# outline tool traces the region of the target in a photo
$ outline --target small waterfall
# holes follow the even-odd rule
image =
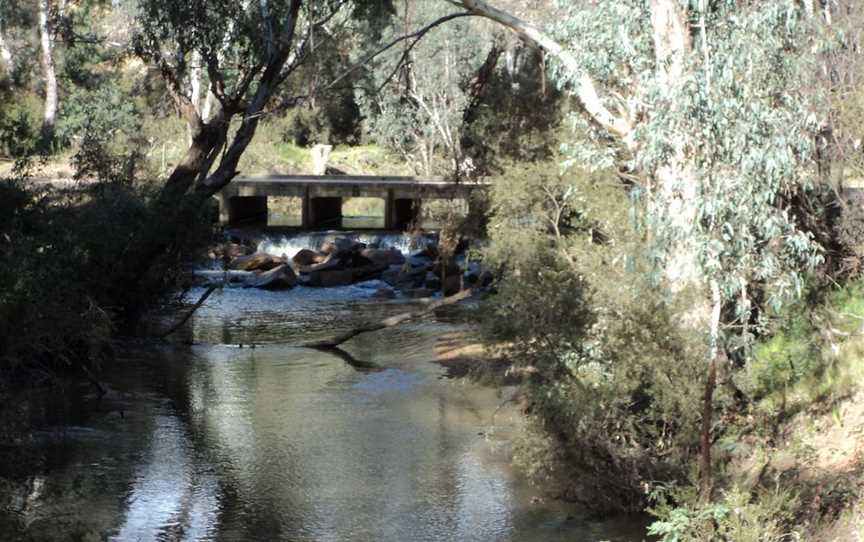
[[[339,238],[346,238],[369,245],[375,245],[383,249],[396,249],[406,255],[429,245],[437,243],[437,233],[377,232],[351,231],[323,231],[321,232],[300,232],[288,234],[264,234],[263,238],[258,245],[258,251],[277,256],[285,255],[290,258],[303,249],[319,250],[327,242]]]

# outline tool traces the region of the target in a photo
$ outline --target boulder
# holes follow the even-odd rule
[[[388,267],[374,264],[367,265],[351,268],[354,282],[358,282],[368,280],[379,277]]]
[[[396,286],[400,288],[415,288],[423,286],[427,275],[427,270],[424,268],[413,268],[406,265],[400,271],[395,280]]]
[[[400,265],[405,262],[405,258],[403,254],[397,250],[390,250],[370,248],[366,248],[360,252],[360,255],[376,264],[383,265]]]
[[[344,268],[344,263],[332,253],[325,257],[325,259],[319,263],[300,267],[300,272],[303,273],[310,274],[323,271],[336,270],[340,270]]]
[[[292,261],[299,267],[308,266],[320,263],[328,259],[326,254],[319,253],[309,249],[302,249],[293,256]]]
[[[267,271],[259,274],[246,282],[245,287],[273,290],[290,289],[297,285],[298,280],[292,268],[287,263]]]
[[[308,280],[304,281],[307,285],[315,287],[331,287],[351,285],[354,281],[354,270],[350,269],[320,269],[308,273]]]
[[[389,266],[388,269],[383,272],[380,279],[385,282],[392,287],[397,287],[399,277],[402,271],[402,266]]]
[[[247,271],[268,271],[286,263],[285,259],[273,256],[269,254],[259,252],[250,255],[237,257],[232,260],[229,266],[231,269]]]
[[[328,254],[341,254],[359,252],[367,247],[364,243],[357,242],[347,238],[339,237],[324,243],[321,248],[321,252]]]

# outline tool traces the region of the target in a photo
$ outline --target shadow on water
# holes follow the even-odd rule
[[[462,327],[461,319],[448,310],[402,327],[355,337],[341,349],[324,351],[287,346],[338,334],[356,323],[406,311],[406,303],[371,300],[368,287],[321,291],[259,292],[230,288],[214,296],[195,316],[177,344],[127,344],[107,379],[108,395],[100,401],[80,405],[62,429],[50,424],[42,427],[37,447],[53,456],[48,468],[32,475],[10,491],[5,503],[19,531],[4,539],[65,540],[339,540],[618,541],[641,540],[642,522],[624,517],[590,522],[576,506],[543,500],[510,465],[510,441],[521,420],[515,409],[499,410],[512,390],[491,389],[458,380],[442,379],[443,368],[430,362],[439,336]]]

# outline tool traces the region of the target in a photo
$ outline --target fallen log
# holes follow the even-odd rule
[[[420,310],[398,314],[377,322],[365,324],[341,334],[332,339],[304,344],[303,346],[320,350],[333,349],[353,338],[361,334],[367,333],[395,326],[422,316],[428,314],[441,307],[454,304],[474,296],[476,291],[470,290],[464,290],[452,296],[443,298],[432,302]]]
[[[222,285],[211,285],[182,319],[168,330],[159,336],[161,339],[165,339],[182,327],[203,304],[212,293]]]

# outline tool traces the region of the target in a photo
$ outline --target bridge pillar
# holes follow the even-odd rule
[[[304,203],[304,211],[309,211],[304,214],[304,227],[315,228],[332,228],[337,229],[342,227],[342,197],[322,197],[312,198],[306,197]]]
[[[415,199],[393,198],[388,196],[385,214],[385,228],[393,230],[407,230],[416,220],[420,216],[421,200]]]
[[[236,224],[240,223],[249,224],[267,224],[268,215],[267,196],[234,196],[227,198],[227,205],[225,197],[220,197],[220,221],[224,224]]]

